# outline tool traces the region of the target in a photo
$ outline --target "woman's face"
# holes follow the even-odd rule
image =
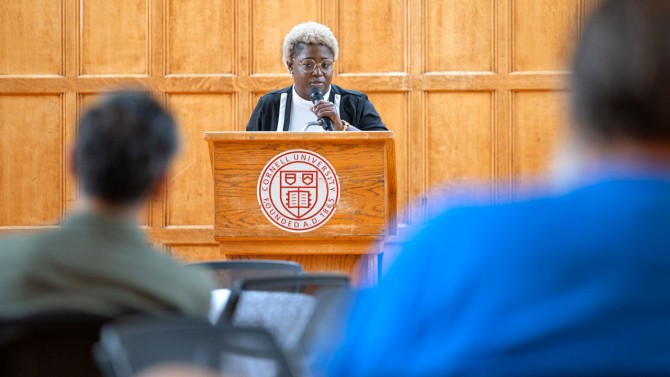
[[[320,64],[325,60],[334,60],[333,54],[329,47],[323,45],[305,44],[302,48],[288,65],[291,70],[295,85],[295,89],[299,96],[306,100],[310,100],[310,91],[312,87],[318,87],[324,95],[329,87],[332,80],[333,70],[326,72],[321,68]],[[306,59],[312,59],[316,64],[316,68],[311,72],[306,72],[305,66],[301,65]]]

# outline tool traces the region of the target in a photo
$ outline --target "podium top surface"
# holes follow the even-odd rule
[[[207,141],[230,140],[244,141],[265,140],[331,140],[335,139],[348,140],[378,140],[393,139],[393,132],[389,131],[372,131],[350,132],[278,132],[274,131],[268,132],[225,131],[219,131],[215,132],[204,132],[204,139]]]

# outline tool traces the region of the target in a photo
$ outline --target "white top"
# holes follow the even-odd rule
[[[231,292],[229,289],[215,289],[211,291],[211,300],[209,314],[208,316],[211,323],[216,324],[224,309],[226,305]]]
[[[292,102],[291,107],[290,122],[288,131],[293,132],[297,131],[302,132],[308,122],[313,121],[317,121],[317,116],[309,109],[314,105],[310,100],[305,100],[298,95],[293,85],[292,90]],[[305,132],[321,132],[325,130],[320,126],[311,126]],[[329,98],[330,92],[330,86],[328,90],[324,95],[324,99]],[[338,113],[339,109],[337,109]]]

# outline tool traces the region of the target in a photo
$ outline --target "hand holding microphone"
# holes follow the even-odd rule
[[[310,97],[312,101],[315,105],[320,101],[325,100],[321,91],[318,87],[312,87],[310,90]],[[333,121],[330,117],[326,116],[321,116],[320,118],[318,114],[316,115],[322,123],[324,130],[329,131],[334,131]],[[333,111],[336,116],[338,115]]]

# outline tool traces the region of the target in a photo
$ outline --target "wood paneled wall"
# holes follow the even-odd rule
[[[491,200],[506,201],[524,190],[524,177],[544,172],[567,117],[564,103],[566,68],[572,45],[587,12],[598,0],[77,0],[20,0],[0,2],[0,229],[0,234],[56,226],[74,206],[78,187],[68,172],[69,154],[81,110],[102,91],[125,84],[139,84],[153,89],[178,119],[184,144],[164,196],[150,200],[140,219],[152,241],[172,255],[192,261],[221,258],[212,237],[213,209],[213,185],[203,131],[243,130],[259,95],[292,83],[281,61],[281,45],[285,34],[296,24],[310,19],[327,24],[337,36],[341,49],[333,82],[344,87],[367,92],[389,128],[395,132],[398,161],[400,224],[420,224],[427,209],[440,200],[431,190],[439,186],[445,198],[458,195],[464,183],[478,183]]]

